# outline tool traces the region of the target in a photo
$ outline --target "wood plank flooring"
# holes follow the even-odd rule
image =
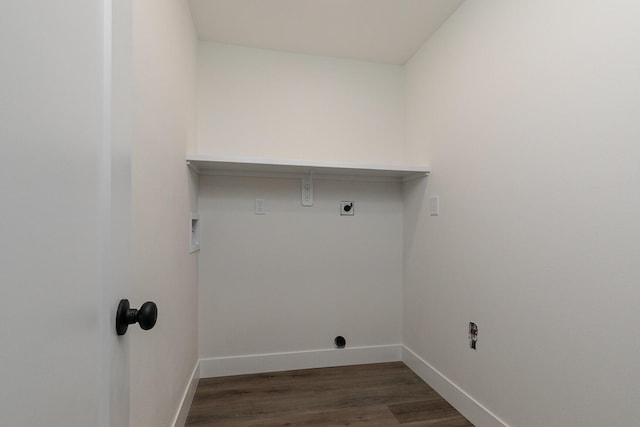
[[[465,427],[473,425],[401,362],[303,370],[200,379],[186,425],[190,427],[214,426],[218,427],[335,426],[400,426],[413,427],[424,426]]]

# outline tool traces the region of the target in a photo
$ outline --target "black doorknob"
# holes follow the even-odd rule
[[[127,331],[128,325],[138,323],[143,330],[148,330],[154,327],[157,319],[157,307],[155,303],[151,302],[146,302],[138,309],[131,309],[128,299],[122,299],[119,304],[116,317],[116,331],[118,335],[124,335]]]

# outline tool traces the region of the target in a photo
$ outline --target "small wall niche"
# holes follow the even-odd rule
[[[200,250],[200,235],[201,237],[200,228],[200,219],[199,214],[191,212],[190,231],[190,239],[189,252],[193,253]]]

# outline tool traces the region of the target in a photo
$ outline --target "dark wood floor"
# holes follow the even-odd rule
[[[191,427],[200,426],[241,427],[252,426],[421,426],[464,427],[473,425],[401,362],[291,371],[227,377],[200,379],[186,425]]]

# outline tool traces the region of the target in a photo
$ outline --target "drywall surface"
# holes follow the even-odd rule
[[[198,153],[234,157],[258,157],[323,161],[391,164],[402,164],[404,117],[403,75],[401,66],[280,52],[201,42],[199,46],[198,85]]]
[[[314,184],[314,206],[301,206],[301,181],[296,179],[200,176],[199,201],[202,238],[199,266],[200,283],[199,314],[200,358],[228,357],[319,350],[334,348],[334,337],[344,335],[348,347],[398,345],[401,339],[402,239],[402,196],[400,183],[358,182],[316,180]],[[339,205],[342,200],[355,201],[355,216],[339,216]],[[255,215],[255,199],[265,199],[266,215]]]
[[[405,251],[404,344],[510,426],[591,426],[636,424],[640,411],[636,397],[640,395],[639,340],[635,338],[640,318],[640,271],[637,264],[640,257],[640,167],[640,82],[640,3],[632,1],[567,1],[525,2],[498,1],[466,2],[407,65],[407,157],[433,165],[427,183],[413,182],[405,186],[404,247]],[[467,322],[475,321],[479,328],[477,352],[470,349],[467,342]],[[441,216],[429,217],[428,197],[440,195]]]
[[[126,335],[131,344],[131,426],[167,426],[172,422],[197,360],[197,270],[196,255],[189,254],[190,210],[195,208],[195,200],[192,196],[196,183],[185,165],[185,153],[195,134],[195,83],[196,41],[187,3],[173,0],[133,1],[133,57],[135,113],[132,176],[133,240],[133,266],[134,292],[129,298],[134,308],[149,300],[157,302],[159,314],[155,328],[147,332],[134,325]]]

